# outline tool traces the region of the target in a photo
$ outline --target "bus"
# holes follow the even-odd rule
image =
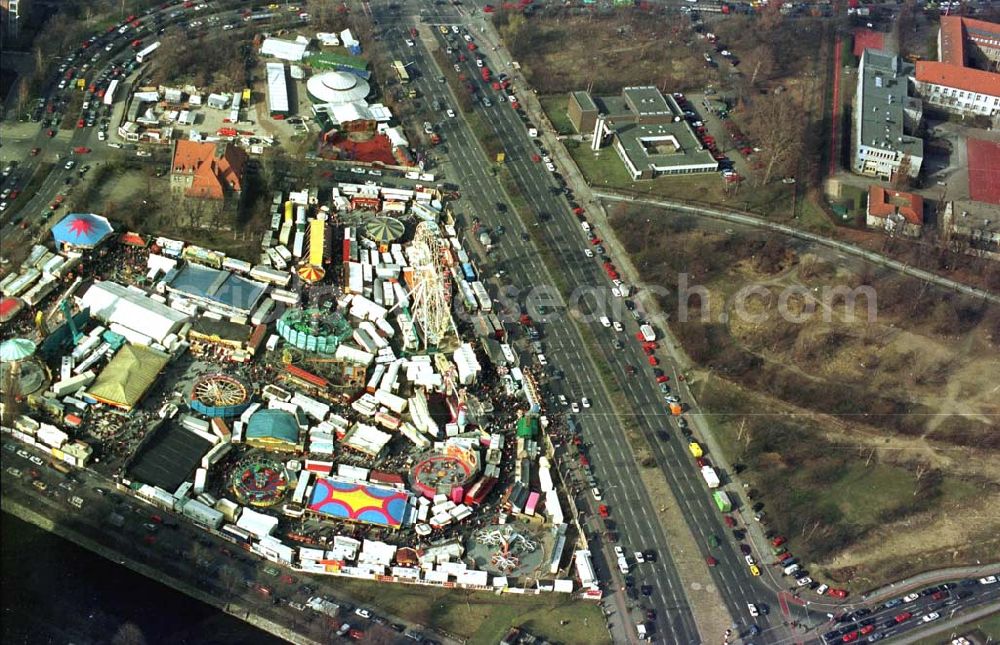
[[[402,61],[395,60],[392,65],[401,83],[405,84],[409,83],[410,79],[409,75]]]

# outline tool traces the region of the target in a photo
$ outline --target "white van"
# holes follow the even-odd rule
[[[793,564],[784,568],[783,571],[784,575],[789,575],[793,574],[801,568],[798,564]]]
[[[605,316],[601,316],[599,320],[604,327],[609,328],[613,325],[612,324],[609,318]]]
[[[591,225],[586,221],[581,221],[581,226],[584,231],[590,232],[591,230]]]

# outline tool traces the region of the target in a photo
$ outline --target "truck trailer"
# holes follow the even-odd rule
[[[713,494],[713,499],[720,512],[726,513],[732,511],[732,503],[727,493],[723,491],[715,491]]]

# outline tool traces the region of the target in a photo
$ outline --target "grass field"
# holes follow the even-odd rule
[[[573,599],[565,595],[548,593],[535,596],[505,595],[393,584],[383,584],[344,579],[339,584],[345,591],[360,602],[375,604],[388,612],[468,640],[472,644],[492,645],[500,641],[511,626],[523,626],[532,633],[556,643],[577,643],[600,644],[611,642],[604,625],[604,620],[598,605]]]
[[[568,95],[564,94],[544,96],[539,98],[540,103],[553,126],[560,135],[569,135],[575,133],[575,129],[569,118],[567,111],[567,107]]]

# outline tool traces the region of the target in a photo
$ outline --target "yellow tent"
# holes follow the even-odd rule
[[[169,356],[162,352],[146,347],[128,344],[122,347],[87,390],[87,394],[97,400],[116,407],[131,410],[153,384],[159,374],[169,361]]]

